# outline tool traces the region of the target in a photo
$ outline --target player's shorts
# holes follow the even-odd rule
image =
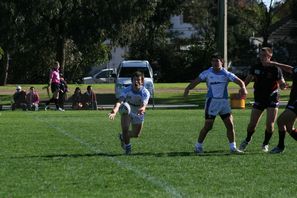
[[[57,83],[51,83],[51,92],[53,93],[57,91],[58,89],[59,91],[59,84]]]
[[[297,100],[293,101],[295,100],[289,100],[288,105],[287,103],[286,109],[290,109],[292,111],[297,115]]]
[[[267,102],[263,102],[255,101],[253,105],[253,108],[263,111],[267,108],[278,108],[279,106],[279,102],[277,101],[278,102],[273,101]]]
[[[220,115],[222,119],[223,119],[230,116],[231,112],[230,104],[229,103],[228,99],[221,99],[211,98],[207,98],[205,104],[205,119],[216,119],[214,118],[218,115]]]
[[[264,99],[260,98],[260,99],[255,97],[255,101],[253,105],[253,108],[263,111],[267,108],[278,108],[279,106],[279,96],[278,92],[274,92],[273,94],[268,97],[270,98]]]
[[[131,109],[131,113],[129,114],[131,121],[132,124],[142,124],[144,121],[145,114],[139,115],[137,114],[138,112],[139,107],[130,105]]]

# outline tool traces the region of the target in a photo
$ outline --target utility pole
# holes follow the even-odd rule
[[[217,44],[218,50],[222,55],[224,58],[224,66],[227,70],[228,63],[227,48],[227,0],[218,0],[218,31]]]

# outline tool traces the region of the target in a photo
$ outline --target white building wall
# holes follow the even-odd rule
[[[193,26],[189,23],[184,23],[182,15],[176,15],[171,17],[170,21],[172,24],[172,29],[171,27],[170,31],[177,32],[179,34],[179,38],[190,38],[197,32]]]

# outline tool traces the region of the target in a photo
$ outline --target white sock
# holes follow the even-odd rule
[[[232,150],[236,149],[236,142],[231,142],[230,144],[229,142],[230,150]]]

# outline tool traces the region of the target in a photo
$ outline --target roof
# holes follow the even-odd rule
[[[149,62],[145,60],[125,60],[127,61],[122,61],[122,62],[121,64],[126,67],[147,67],[149,64]]]
[[[292,18],[292,17],[289,16],[282,19],[271,27],[270,30],[271,33],[269,37],[269,40],[274,41],[280,41],[295,42],[293,37],[292,36],[293,32],[297,30],[297,21]]]

